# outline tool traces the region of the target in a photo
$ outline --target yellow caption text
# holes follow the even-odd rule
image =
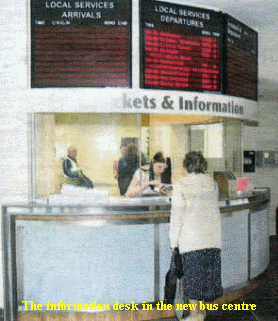
[[[68,310],[85,311],[98,311],[113,310],[117,311],[138,310],[153,310],[154,307],[158,310],[172,310],[173,306],[172,304],[166,304],[161,301],[155,304],[149,304],[144,301],[140,306],[133,301],[128,304],[121,304],[117,301],[111,306],[108,304],[97,304],[96,301],[92,302],[88,304],[67,304],[60,301],[55,304],[50,303],[47,300],[45,311],[49,310],[64,311]],[[248,304],[243,302],[239,304],[223,304],[220,306],[222,310],[256,310],[256,304]],[[32,301],[22,301],[24,306],[24,310],[32,311],[43,310],[42,304],[36,304]],[[219,310],[219,304],[205,304],[201,301],[199,301],[200,306],[200,310]],[[176,310],[195,310],[198,304],[176,304]]]

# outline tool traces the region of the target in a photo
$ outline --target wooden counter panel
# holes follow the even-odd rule
[[[144,214],[146,213],[138,214],[139,213],[133,214],[127,214],[123,215],[119,214],[109,215],[96,215],[92,214],[88,215],[80,215],[76,216],[72,215],[21,215],[16,215],[16,220],[45,221],[75,221],[73,222],[80,221],[88,221],[105,220],[109,221],[132,220],[145,220],[143,219],[149,220],[165,218],[170,218],[170,213],[168,212],[162,213],[152,213]]]

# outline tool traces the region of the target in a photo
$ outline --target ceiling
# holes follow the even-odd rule
[[[193,0],[191,1],[183,1],[191,4],[195,4],[199,6],[204,6],[209,7],[212,9],[217,9],[223,11],[232,15],[237,18],[250,27],[256,29],[262,28],[273,24],[273,22],[277,23],[276,22],[278,10],[278,0]]]
[[[186,0],[180,0],[179,3],[222,11],[231,15],[232,16],[258,32],[259,38],[259,99],[264,100],[278,101],[278,38],[277,34],[278,30],[278,0],[194,0],[190,1]]]

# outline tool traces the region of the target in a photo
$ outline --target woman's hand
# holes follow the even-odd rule
[[[156,185],[155,183],[156,181],[147,182],[141,183],[139,179],[135,176],[134,176],[131,182],[125,195],[125,196],[129,197],[133,197],[140,193],[144,190],[151,185]]]
[[[155,186],[159,188],[161,187],[161,182],[158,180],[155,180],[148,182],[148,185],[151,186],[151,185]]]
[[[165,185],[161,185],[159,189],[159,193],[162,194],[166,195],[167,193],[165,190],[166,186]]]

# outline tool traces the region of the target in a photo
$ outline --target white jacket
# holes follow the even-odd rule
[[[181,254],[182,253],[208,248],[222,248],[221,239],[221,220],[218,201],[218,187],[213,178],[206,174],[197,174],[193,173],[187,175],[175,184],[173,192],[170,225],[170,232],[169,234],[171,246],[173,248],[178,246]]]

